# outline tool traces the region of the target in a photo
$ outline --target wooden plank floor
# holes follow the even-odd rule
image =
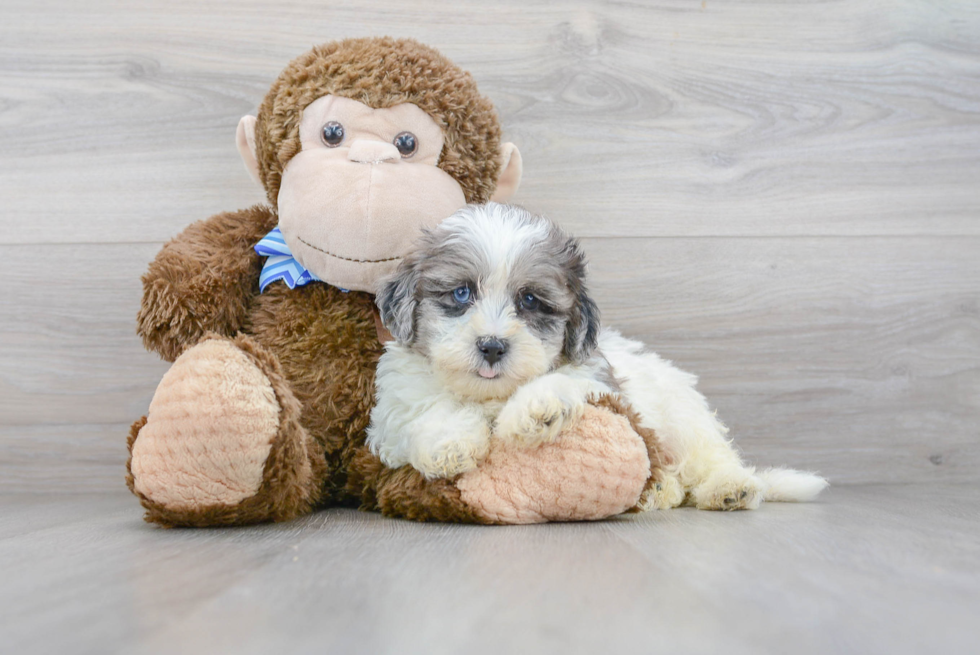
[[[561,524],[507,528],[410,523],[351,510],[330,510],[291,523],[239,529],[164,530],[141,522],[138,509],[124,494],[87,496],[20,495],[0,497],[0,635],[5,653],[342,653],[346,654],[533,653],[890,653],[975,653],[980,632],[980,485],[856,486],[831,489],[819,504],[765,505],[757,512],[723,513],[673,510],[590,524]]]

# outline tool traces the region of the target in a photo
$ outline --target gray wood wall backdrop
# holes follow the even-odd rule
[[[593,284],[607,320],[693,372],[751,460],[817,468],[839,483],[961,481],[977,478],[980,454],[980,5],[974,1],[902,1],[666,0],[643,2],[426,1],[150,2],[4,0],[0,4],[0,417],[0,490],[121,491],[127,425],[144,412],[166,365],[144,351],[133,331],[142,271],[163,243],[195,219],[262,201],[237,158],[233,137],[238,118],[254,110],[280,68],[316,42],[357,35],[411,36],[435,46],[470,71],[498,106],[507,134],[524,152],[525,180],[518,201],[557,219],[583,238],[592,259]]]

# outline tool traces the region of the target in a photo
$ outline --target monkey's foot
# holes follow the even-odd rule
[[[476,470],[464,474],[455,480],[462,500],[479,515],[495,523],[534,523],[550,521],[596,520],[623,513],[636,506],[652,474],[650,453],[643,437],[636,432],[627,417],[615,407],[586,405],[580,418],[565,428],[555,440],[532,449],[496,439],[492,444],[489,456]]]
[[[181,355],[160,382],[150,406],[149,415],[133,424],[129,439],[130,455],[128,484],[147,510],[146,520],[168,526],[188,525],[199,526],[242,524],[288,519],[311,509],[322,473],[313,469],[309,452],[315,446],[299,423],[299,406],[283,376],[276,357],[243,335],[233,339],[210,336]]]

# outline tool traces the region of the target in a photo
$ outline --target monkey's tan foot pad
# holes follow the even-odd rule
[[[628,418],[607,408],[589,405],[580,420],[567,428],[554,441],[531,448],[495,441],[486,460],[475,470],[459,476],[455,481],[462,500],[480,515],[495,523],[520,524],[553,521],[596,520],[622,513],[636,506],[651,476],[651,462],[645,441],[633,428]]]
[[[271,354],[244,336],[237,339],[208,338],[182,354],[163,378],[151,402],[148,417],[134,424],[130,436],[129,486],[148,510],[146,520],[168,525],[201,525],[241,524],[290,518],[303,510],[311,494],[311,468],[307,453],[307,436],[298,422],[299,407]]]

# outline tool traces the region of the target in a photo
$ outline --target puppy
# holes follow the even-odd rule
[[[674,507],[686,502],[703,509],[754,509],[763,500],[803,501],[814,498],[828,483],[818,475],[783,469],[755,470],[744,465],[703,396],[695,388],[696,378],[645,350],[642,344],[600,327],[599,313],[585,286],[585,259],[577,242],[552,223],[519,207],[492,204],[467,206],[421,237],[416,250],[406,257],[376,295],[383,322],[396,340],[387,346],[377,368],[377,400],[368,430],[368,446],[389,468],[409,464],[430,478],[451,477],[475,468],[487,453],[491,439],[503,439],[529,447],[551,440],[580,416],[590,396],[618,393],[639,413],[642,425],[653,429],[673,462],[646,509]]]

